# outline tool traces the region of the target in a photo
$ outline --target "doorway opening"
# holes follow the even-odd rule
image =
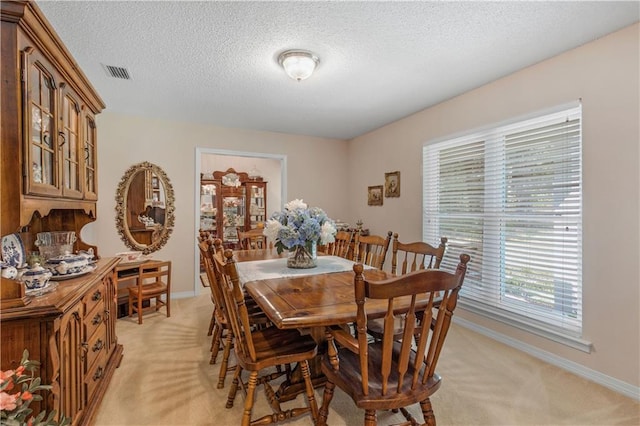
[[[197,235],[201,227],[201,202],[202,188],[200,183],[202,174],[211,174],[215,171],[225,171],[232,167],[236,172],[245,172],[253,176],[260,176],[267,184],[267,195],[266,218],[270,217],[272,213],[282,209],[283,201],[287,199],[286,176],[286,155],[235,151],[206,148],[196,148],[195,169],[195,202],[194,235]],[[203,287],[200,268],[200,257],[198,249],[195,245],[194,268],[195,273],[194,294],[199,294]]]

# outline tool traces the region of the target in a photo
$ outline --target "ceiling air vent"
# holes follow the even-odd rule
[[[128,80],[132,80],[131,76],[129,72],[126,68],[121,67],[102,64],[105,71],[109,77],[123,79]]]

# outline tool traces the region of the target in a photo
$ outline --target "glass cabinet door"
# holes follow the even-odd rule
[[[82,152],[80,135],[81,111],[80,103],[77,99],[76,94],[67,87],[65,83],[61,83],[61,129],[59,133],[62,170],[62,190],[63,196],[71,198],[83,198],[83,184],[81,175],[82,169]]]
[[[217,184],[212,181],[201,181],[200,196],[200,230],[205,231],[210,231],[212,234],[217,235],[217,215],[218,211],[217,204]]]
[[[243,231],[245,227],[245,187],[234,188],[234,189],[226,194],[223,194],[222,205],[223,206],[222,227],[223,233],[221,238],[226,243],[238,243],[237,228]]]
[[[266,182],[246,182],[249,207],[247,226],[251,229],[257,228],[260,223],[264,223],[267,219],[266,214]]]
[[[84,130],[82,134],[83,142],[83,154],[84,158],[83,164],[84,172],[83,177],[85,185],[84,190],[84,199],[97,200],[97,129],[93,115],[85,112],[84,117]]]
[[[23,160],[24,174],[27,178],[25,184],[25,192],[29,194],[48,195],[60,195],[62,191],[59,179],[58,154],[59,142],[55,114],[55,106],[56,86],[53,74],[48,70],[53,69],[41,55],[31,48],[27,48],[23,53],[25,67],[24,71],[25,79],[24,104],[26,109],[24,128],[25,151]]]

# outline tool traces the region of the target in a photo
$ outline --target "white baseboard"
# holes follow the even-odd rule
[[[526,353],[548,363],[558,367],[599,384],[633,399],[640,402],[640,387],[635,386],[586,367],[577,363],[558,356],[552,353],[540,349],[485,327],[481,326],[463,318],[454,316],[453,321],[460,326],[464,327]]]
[[[171,293],[171,298],[174,299],[181,299],[186,298],[195,297],[196,295],[194,291],[189,291],[187,292]]]

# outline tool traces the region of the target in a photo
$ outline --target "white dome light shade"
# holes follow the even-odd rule
[[[289,50],[279,54],[278,61],[289,77],[298,81],[306,79],[310,77],[319,62],[319,58],[310,52],[302,50]]]

